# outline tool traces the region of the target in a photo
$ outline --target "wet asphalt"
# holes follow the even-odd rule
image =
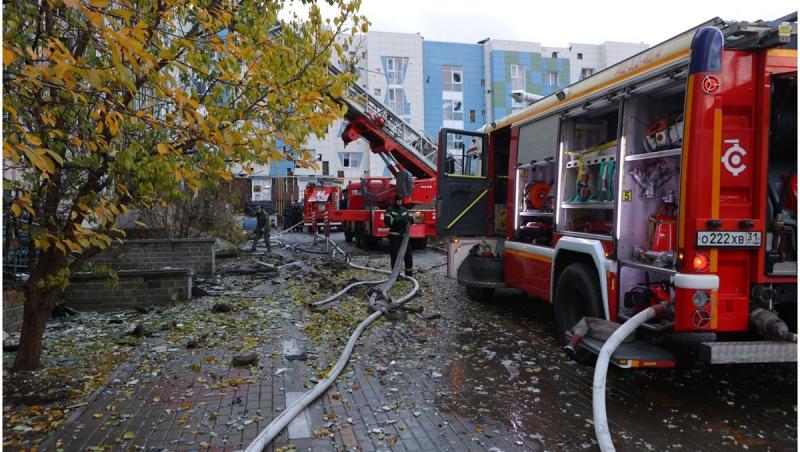
[[[362,339],[356,368],[401,369],[399,375],[384,371],[379,383],[393,390],[385,394],[399,406],[464,420],[462,443],[445,442],[449,449],[504,450],[568,450],[597,449],[592,420],[591,388],[593,369],[567,359],[556,340],[551,304],[511,289],[499,291],[491,302],[469,301],[463,288],[446,277],[445,254],[432,248],[414,253],[415,269],[431,268],[416,275],[422,284],[421,294],[410,304],[423,307],[426,315],[411,315],[404,321],[384,322],[369,330]],[[685,362],[674,369],[611,369],[608,376],[607,405],[610,429],[619,450],[797,450],[797,370],[795,364],[709,366]],[[388,267],[385,244],[372,251],[364,251],[344,242],[342,234],[332,235],[359,263]],[[504,448],[491,446],[499,436],[505,437]]]

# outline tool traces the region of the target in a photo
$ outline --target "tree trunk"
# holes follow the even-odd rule
[[[42,349],[42,338],[46,323],[50,316],[58,295],[49,291],[44,296],[34,292],[29,288],[26,292],[26,300],[23,313],[23,321],[18,351],[16,356],[13,370],[36,370],[39,366]]]

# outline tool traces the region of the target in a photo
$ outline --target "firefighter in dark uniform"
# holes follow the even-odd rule
[[[403,236],[407,229],[413,222],[413,218],[408,211],[402,204],[403,197],[400,195],[395,196],[395,203],[388,207],[384,216],[384,222],[389,228],[388,238],[389,242],[391,268],[393,268],[400,248]],[[413,261],[411,247],[409,244],[404,255],[405,273],[408,277],[413,275]]]
[[[271,252],[270,235],[270,226],[268,223],[268,218],[266,214],[260,206],[256,206],[256,216],[257,222],[251,251],[255,252],[260,238],[263,236],[266,243],[267,252]]]

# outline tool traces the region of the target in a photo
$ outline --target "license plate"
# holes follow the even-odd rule
[[[697,231],[696,247],[735,247],[752,248],[761,246],[761,232],[729,231]]]

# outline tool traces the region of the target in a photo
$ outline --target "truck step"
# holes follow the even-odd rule
[[[700,360],[712,364],[743,363],[793,362],[797,362],[797,344],[790,342],[768,341],[744,341],[740,342],[705,342],[700,345]]]
[[[675,366],[676,360],[673,354],[667,350],[657,346],[641,341],[620,344],[611,356],[610,362],[615,365],[621,368],[671,368]],[[595,354],[599,354],[605,341],[584,337],[579,344],[579,346]]]

